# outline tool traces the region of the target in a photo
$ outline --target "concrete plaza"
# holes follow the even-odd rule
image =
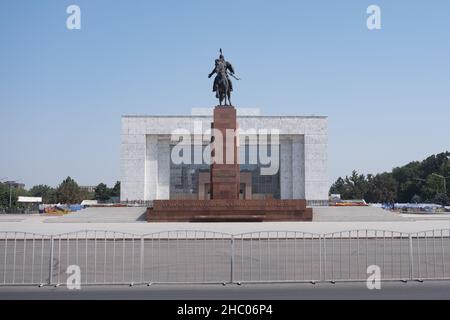
[[[96,208],[86,209],[80,212],[61,217],[52,217],[37,215],[0,215],[0,231],[11,231],[30,232],[48,234],[55,234],[85,230],[104,230],[142,234],[164,231],[179,230],[198,230],[222,232],[232,234],[261,231],[299,231],[315,233],[327,233],[347,230],[366,229],[388,230],[403,232],[415,232],[436,229],[450,229],[450,215],[446,214],[434,215],[402,215],[372,207],[339,208],[333,207],[320,207],[314,209],[314,222],[284,222],[260,223],[145,223],[145,208]]]

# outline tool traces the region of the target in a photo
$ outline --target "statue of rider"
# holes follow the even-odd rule
[[[225,60],[224,56],[222,52],[222,49],[220,49],[220,54],[219,59],[215,59],[215,66],[211,73],[209,74],[208,78],[210,78],[215,74],[217,74],[214,81],[213,88],[213,92],[216,92],[216,97],[219,98],[218,85],[218,77],[217,75],[222,72],[226,73],[227,80],[229,84],[229,89],[231,93],[233,90],[233,85],[231,79],[230,81],[228,70],[233,76],[235,72],[232,64]]]

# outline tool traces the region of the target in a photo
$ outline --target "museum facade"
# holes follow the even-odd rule
[[[122,116],[121,168],[121,202],[150,202],[154,200],[209,200],[210,178],[209,163],[206,155],[210,154],[208,131],[213,120],[212,110],[188,116]],[[238,111],[238,125],[241,195],[241,199],[306,199],[309,206],[328,205],[329,184],[327,173],[327,152],[328,134],[327,117],[319,116],[265,116],[242,112]]]

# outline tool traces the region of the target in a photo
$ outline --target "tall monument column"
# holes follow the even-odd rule
[[[217,200],[220,199],[235,200],[239,199],[240,191],[240,169],[239,162],[238,139],[236,132],[238,127],[237,122],[237,113],[235,108],[230,106],[217,106],[214,110],[214,121],[212,124],[213,134],[212,132],[213,144],[211,172],[211,199]]]

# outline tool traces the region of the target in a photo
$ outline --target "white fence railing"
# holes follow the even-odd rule
[[[367,267],[374,265],[380,267],[382,280],[425,280],[430,279],[443,280],[450,279],[450,229],[409,233],[381,230],[353,230],[324,234],[289,231],[274,231],[256,232],[233,235],[224,233],[204,231],[169,231],[142,235],[109,231],[84,231],[54,235],[46,235],[18,232],[0,232],[0,285],[61,285],[67,281],[69,266],[77,266],[81,272],[81,285],[133,284],[246,283],[275,282],[364,281],[368,278]]]

